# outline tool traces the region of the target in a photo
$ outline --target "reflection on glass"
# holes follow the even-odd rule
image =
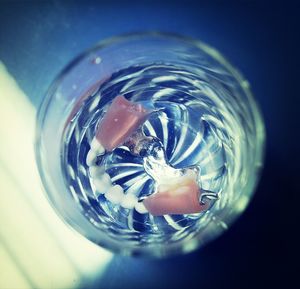
[[[215,50],[200,42],[178,36],[154,33],[118,37],[102,42],[73,61],[61,74],[51,87],[39,111],[36,150],[40,173],[51,202],[63,219],[88,238],[98,244],[114,251],[126,254],[146,254],[160,256],[193,250],[223,232],[246,207],[253,193],[261,166],[264,137],[264,129],[261,116],[250,92],[247,81]]]

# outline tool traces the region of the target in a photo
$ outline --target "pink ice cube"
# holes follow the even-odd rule
[[[210,205],[207,203],[203,205],[199,203],[199,199],[201,192],[198,185],[195,180],[187,180],[179,185],[172,186],[172,185],[162,188],[158,187],[158,192],[147,198],[143,202],[149,213],[155,216],[159,216],[167,214],[189,214],[196,213],[207,210]]]
[[[96,137],[103,146],[107,151],[111,151],[115,148],[124,143],[127,138],[131,135],[138,129],[141,124],[143,124],[149,115],[149,111],[146,110],[141,104],[137,104],[127,100],[124,96],[120,95],[115,98],[112,103],[101,122],[100,122],[96,133]]]

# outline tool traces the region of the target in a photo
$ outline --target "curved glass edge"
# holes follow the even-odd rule
[[[154,249],[152,246],[146,247],[136,247],[120,249],[118,245],[113,246],[112,244],[108,245],[105,241],[101,242],[90,237],[86,236],[89,240],[103,247],[125,255],[143,255],[155,257],[165,257],[171,255],[191,252],[197,249],[199,245],[206,244],[220,235],[239,215],[246,208],[252,197],[259,180],[263,165],[265,152],[265,140],[266,142],[265,128],[261,111],[250,90],[249,84],[238,70],[232,66],[222,54],[214,48],[199,40],[186,36],[174,33],[154,31],[147,31],[145,32],[129,33],[104,39],[89,49],[80,54],[71,61],[58,75],[52,83],[38,109],[36,116],[36,131],[34,143],[35,154],[41,180],[44,187],[44,191],[47,198],[52,206],[64,223],[68,224],[75,232],[79,232],[84,235],[72,220],[66,219],[64,215],[56,208],[55,203],[51,199],[46,189],[48,182],[43,172],[42,157],[40,153],[41,143],[41,133],[45,118],[52,96],[59,84],[72,67],[82,60],[88,55],[96,50],[102,49],[112,44],[116,44],[124,40],[137,39],[144,37],[152,37],[167,38],[187,42],[194,45],[204,51],[231,72],[243,89],[251,105],[251,111],[254,115],[255,126],[256,130],[256,147],[255,162],[256,166],[255,171],[256,176],[248,186],[248,190],[252,192],[247,200],[243,205],[243,209],[239,208],[232,208],[241,212],[231,216],[223,222],[215,219],[213,221],[218,229],[213,231],[204,241],[197,238],[197,234],[191,239],[170,245],[166,248],[165,246],[160,246],[156,244]]]

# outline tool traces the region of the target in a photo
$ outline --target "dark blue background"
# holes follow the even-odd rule
[[[261,181],[254,199],[242,217],[220,238],[194,253],[184,256],[164,260],[136,259],[125,257],[115,257],[103,277],[89,286],[106,288],[255,288],[263,286],[267,288],[290,287],[296,275],[295,255],[297,251],[295,232],[300,230],[296,225],[296,213],[297,209],[296,196],[300,189],[296,180],[300,171],[298,154],[299,146],[297,137],[299,133],[298,108],[299,57],[296,39],[299,35],[298,9],[295,4],[287,1],[280,3],[257,1],[100,1],[0,1],[0,58],[28,96],[33,104],[37,106],[41,101],[48,86],[61,69],[75,56],[101,39],[122,33],[144,30],[158,30],[175,32],[195,37],[215,47],[225,55],[235,66],[239,68],[252,85],[252,90],[260,105],[266,122],[267,136],[266,162]]]

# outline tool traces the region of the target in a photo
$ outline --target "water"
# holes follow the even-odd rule
[[[214,208],[220,209],[226,206],[233,198],[228,189],[231,185],[230,181],[239,169],[239,164],[232,146],[232,139],[233,131],[237,133],[237,125],[233,111],[225,109],[226,99],[230,97],[231,86],[223,79],[218,79],[215,72],[208,70],[195,71],[160,63],[150,65],[130,67],[115,73],[106,81],[94,88],[90,95],[79,101],[66,124],[62,145],[62,166],[66,184],[75,201],[85,215],[96,227],[106,231],[108,235],[141,243],[158,242],[164,241],[175,242],[184,238],[191,238],[195,232],[206,226],[213,217],[212,212]],[[196,166],[199,170],[201,188],[218,193],[220,197],[208,211],[189,215],[173,215],[154,217],[149,214],[140,214],[134,209],[127,209],[111,203],[101,194],[95,190],[89,175],[87,166],[85,162],[87,154],[90,148],[89,144],[94,137],[97,124],[102,117],[114,98],[119,95],[123,95],[129,100],[142,103],[146,107],[155,111],[143,125],[142,130],[145,135],[159,138],[164,147],[167,159],[174,168],[181,168]],[[126,194],[131,193],[140,198],[153,192],[154,181],[145,171],[142,158],[132,155],[126,146],[115,149],[112,153],[104,155],[102,161],[106,171],[111,177],[114,184],[118,184],[122,186]]]

